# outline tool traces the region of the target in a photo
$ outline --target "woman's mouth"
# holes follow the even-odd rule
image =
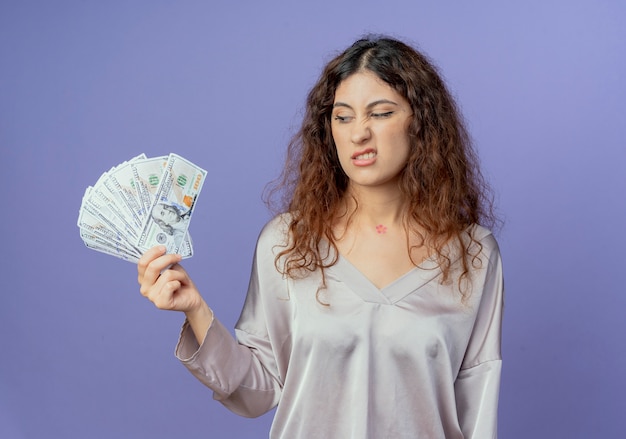
[[[376,162],[377,152],[369,148],[368,150],[357,152],[351,156],[352,162],[355,166],[367,166],[371,165]]]
[[[373,152],[367,152],[357,155],[353,156],[353,159],[356,160],[360,160],[371,159],[375,157],[377,153]]]

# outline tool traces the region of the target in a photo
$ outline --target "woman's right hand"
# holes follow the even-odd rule
[[[189,312],[199,307],[203,300],[187,273],[178,263],[183,259],[177,254],[165,254],[165,246],[156,246],[145,252],[138,263],[138,279],[141,294],[152,302],[159,309]]]
[[[166,254],[165,246],[156,246],[145,252],[138,262],[138,279],[141,294],[149,299],[158,309],[179,311],[184,312],[192,328],[197,340],[201,344],[213,318],[212,312],[204,300],[187,273],[179,263],[182,258],[179,254]]]

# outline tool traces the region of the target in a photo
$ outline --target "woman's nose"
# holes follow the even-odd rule
[[[367,121],[360,121],[352,124],[351,141],[356,144],[360,144],[368,140],[371,136],[371,132]]]

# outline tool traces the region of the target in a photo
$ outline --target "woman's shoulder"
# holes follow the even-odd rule
[[[265,249],[270,249],[279,246],[284,246],[287,244],[289,233],[289,228],[291,221],[291,215],[287,213],[283,213],[276,216],[266,223],[261,230],[257,243],[257,247]]]
[[[474,224],[468,228],[468,232],[474,241],[479,244],[481,248],[481,252],[488,255],[499,254],[499,248],[498,243],[492,231],[485,227],[478,224]]]

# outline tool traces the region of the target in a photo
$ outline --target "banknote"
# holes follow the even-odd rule
[[[95,187],[88,187],[81,207],[81,211],[85,211],[100,219],[102,223],[107,225],[111,231],[129,242],[135,242],[138,238],[137,229],[130,219],[128,215],[124,213],[120,206],[116,205],[113,197],[101,190]]]
[[[138,190],[140,201],[146,213],[150,211],[157,196],[156,194],[161,182],[164,170],[168,162],[168,156],[162,156],[160,157],[148,158],[131,162],[131,168],[136,186]],[[190,235],[187,233],[184,238],[183,243],[178,252],[185,258],[193,256],[193,248]]]
[[[164,241],[169,252],[177,252],[185,258],[193,256],[193,246],[188,229],[192,210],[206,176],[206,172],[187,160],[175,154],[151,158],[141,154],[102,173],[94,185],[86,188],[81,203],[77,224],[80,231],[80,236],[87,248],[115,256],[126,261],[137,262],[145,250]],[[150,229],[159,224],[160,232],[150,235]],[[144,232],[153,239],[140,242]],[[177,222],[172,214],[175,209],[180,218]],[[164,233],[168,236],[164,239],[158,233]]]
[[[156,245],[164,245],[169,253],[179,253],[189,226],[194,206],[202,188],[206,175],[206,171],[180,156],[175,154],[170,154],[166,164],[150,210],[137,243],[138,248],[145,250]]]
[[[134,182],[137,188],[143,212],[148,212],[152,206],[158,189],[163,171],[168,160],[168,156],[161,156],[138,161],[131,162],[130,166]]]
[[[128,237],[120,233],[116,225],[110,222],[110,220],[87,204],[84,204],[79,213],[78,223],[80,230],[80,235],[87,246],[96,250],[111,254],[123,259],[136,262],[141,255],[139,249],[132,245]],[[93,188],[88,187],[83,202],[88,203],[88,199]]]
[[[140,201],[138,189],[134,179],[131,167],[131,162],[127,162],[117,167],[108,173],[108,177],[102,183],[116,198],[119,204],[130,217],[129,219],[135,224],[137,228],[141,228],[144,222],[146,212],[143,208]]]

